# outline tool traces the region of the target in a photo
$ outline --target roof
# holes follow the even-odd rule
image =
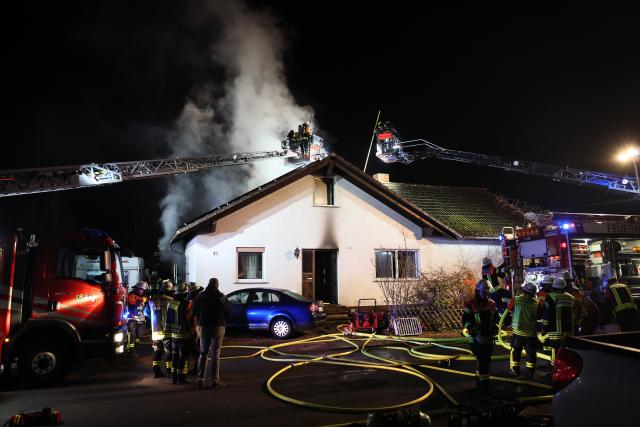
[[[495,239],[500,233],[502,226],[519,225],[524,222],[521,213],[518,221],[514,223],[515,216],[502,215],[497,212],[496,196],[484,189],[456,187],[442,187],[392,183],[382,184],[343,158],[334,153],[322,160],[309,163],[285,174],[230,201],[192,220],[178,229],[172,239],[171,243],[183,240],[197,234],[210,232],[216,221],[308,175],[329,175],[338,174],[418,225],[434,229],[434,234],[456,239],[467,238],[476,238]],[[471,197],[466,202],[464,197]]]
[[[440,186],[389,182],[384,184],[401,197],[456,231],[465,238],[494,239],[500,235],[503,227],[523,225],[525,220],[522,212],[502,198],[484,188]]]

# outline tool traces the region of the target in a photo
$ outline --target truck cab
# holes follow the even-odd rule
[[[16,361],[19,374],[27,382],[41,384],[53,383],[61,380],[74,363],[85,358],[100,357],[110,359],[123,352],[126,339],[126,326],[123,315],[126,292],[123,283],[123,273],[119,247],[105,232],[85,229],[56,240],[37,242],[34,235],[27,241],[18,233],[0,244],[0,364],[4,373],[9,373]]]

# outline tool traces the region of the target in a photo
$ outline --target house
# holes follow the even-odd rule
[[[389,182],[388,175],[369,176],[338,155],[333,154],[323,160],[307,164],[206,213],[178,229],[171,241],[172,246],[182,245],[186,259],[187,280],[206,285],[210,277],[219,277],[222,292],[227,293],[247,287],[273,287],[286,289],[328,302],[354,306],[359,298],[374,298],[383,303],[378,282],[390,279],[414,280],[419,271],[436,267],[451,268],[463,258],[480,273],[482,257],[500,254],[499,235],[503,226],[523,225],[523,214],[485,189],[408,184]]]

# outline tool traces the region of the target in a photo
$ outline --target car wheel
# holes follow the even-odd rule
[[[293,331],[291,322],[284,318],[280,317],[273,320],[271,324],[270,330],[273,336],[274,337],[280,339],[285,339],[291,336]]]
[[[69,356],[58,343],[51,341],[39,341],[27,345],[19,352],[18,368],[21,378],[29,384],[36,385],[51,385],[59,382],[64,378],[68,371],[70,365]]]

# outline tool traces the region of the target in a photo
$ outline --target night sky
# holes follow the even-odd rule
[[[359,166],[363,165],[377,111],[381,108],[383,120],[390,120],[406,139],[424,138],[443,147],[617,173],[632,173],[631,167],[614,162],[615,151],[631,141],[640,142],[640,16],[625,10],[597,10],[554,16],[511,11],[416,9],[417,2],[276,2],[249,1],[250,8],[268,8],[288,42],[283,62],[289,87],[298,104],[313,106],[318,127],[337,153]],[[201,11],[201,1],[105,2],[28,2],[5,9],[4,16],[12,25],[3,26],[3,48],[5,131],[0,169],[159,158],[169,156],[166,136],[195,87],[221,78],[221,70],[211,60],[211,48],[219,36],[219,22]],[[0,199],[0,236],[19,226],[38,233],[58,229],[86,226],[105,229],[122,245],[149,259],[159,235],[159,204],[169,177],[97,188]],[[393,181],[481,187],[553,210],[592,212],[640,213],[640,203],[625,196],[492,169],[434,160],[408,166],[386,165],[372,157],[368,172],[389,172]],[[283,132],[296,125],[283,122]]]

